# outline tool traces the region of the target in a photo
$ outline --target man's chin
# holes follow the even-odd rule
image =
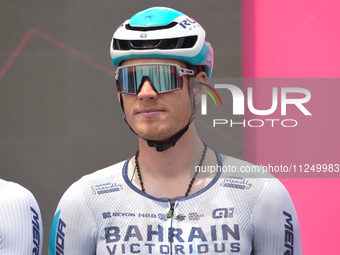
[[[152,138],[154,137],[145,138],[145,140],[155,141],[156,142],[160,142],[160,143],[169,141],[172,137],[173,136],[163,139],[158,138],[160,137]]]
[[[156,129],[158,130],[153,129],[152,131],[148,130],[137,130],[137,135],[145,140],[149,140],[159,142],[166,142],[172,139],[174,135],[178,134],[179,132],[185,128],[185,127],[182,129],[177,131],[172,129],[168,127],[163,128],[165,129]]]
[[[138,136],[146,140],[148,140],[160,142],[164,142],[170,140],[172,136],[167,129],[159,130],[155,130],[153,129],[152,131],[148,130],[137,130],[137,132],[136,132]]]
[[[148,140],[160,142],[165,142],[171,139],[172,136],[158,135],[154,135],[139,133],[137,133],[139,137],[143,138],[144,140]]]

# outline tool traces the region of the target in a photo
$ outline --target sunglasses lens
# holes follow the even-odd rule
[[[117,70],[118,74],[117,83],[117,88],[118,92],[130,94],[138,94],[139,90],[139,87],[143,85],[142,82],[146,77],[151,82],[153,86],[157,93],[162,93],[181,89],[182,87],[180,76],[176,66],[172,65],[138,65],[134,66],[121,67]]]

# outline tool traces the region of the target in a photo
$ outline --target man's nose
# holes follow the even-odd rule
[[[142,82],[138,95],[137,95],[139,99],[144,100],[152,99],[153,100],[157,99],[158,95],[151,84],[150,80],[148,79],[144,79]]]

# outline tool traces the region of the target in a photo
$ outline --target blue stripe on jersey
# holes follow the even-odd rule
[[[60,216],[61,209],[55,215],[52,223],[50,235],[49,246],[49,255],[56,255],[56,239],[58,224]]]

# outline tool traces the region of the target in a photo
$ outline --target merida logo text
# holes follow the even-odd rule
[[[294,237],[292,220],[292,216],[288,213],[284,211],[283,210],[283,214],[287,217],[285,223],[286,221],[285,228],[285,246],[287,249],[284,253],[284,255],[293,255],[294,253],[293,254]]]
[[[66,224],[61,220],[63,219],[59,219],[57,231],[56,244],[56,255],[63,255],[64,253],[64,239],[65,237],[64,228],[66,228]]]
[[[32,220],[33,236],[33,241],[34,247],[32,251],[32,253],[33,255],[37,255],[39,254],[40,238],[40,231],[39,220],[39,216],[37,212],[31,207],[32,208],[30,208],[33,214]]]

